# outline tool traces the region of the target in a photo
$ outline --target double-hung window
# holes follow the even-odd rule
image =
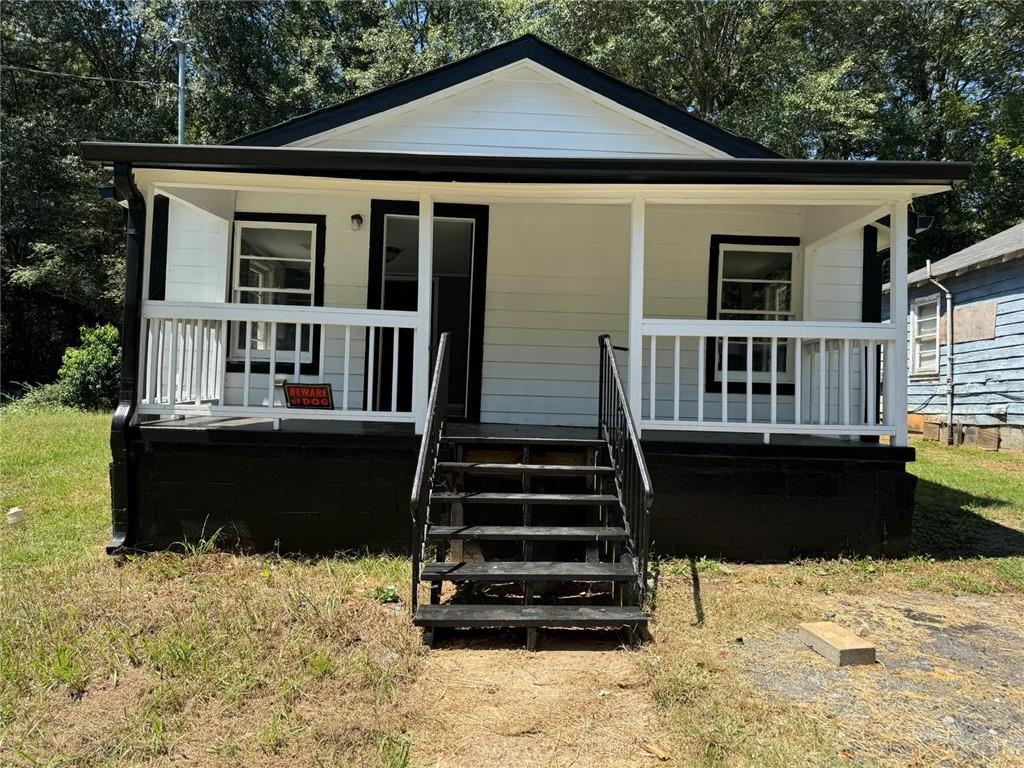
[[[310,306],[314,305],[316,271],[317,227],[315,223],[246,220],[235,222],[232,292],[232,301],[238,303],[282,306]],[[272,346],[287,360],[293,359],[296,346],[296,325],[280,322],[276,326],[276,344],[272,344],[270,322],[250,322],[249,343],[250,355],[258,359],[268,359]],[[310,326],[303,326],[299,342],[303,362],[309,362],[311,355]],[[246,344],[245,323],[240,323],[234,335],[236,357],[244,356]]]
[[[917,300],[911,307],[911,374],[923,376],[939,374],[938,345],[939,300],[937,296]]]
[[[798,319],[800,271],[798,247],[786,245],[741,245],[721,243],[718,252],[717,317],[722,320],[753,321],[786,321]],[[754,336],[752,346],[753,380],[759,382],[771,381],[771,338]],[[745,333],[741,336],[731,337],[725,359],[730,373],[736,381],[735,371],[747,372],[747,338],[750,334]],[[777,381],[792,382],[788,339],[779,338],[777,352]],[[715,376],[718,381],[722,380],[723,344],[720,338],[716,348]]]

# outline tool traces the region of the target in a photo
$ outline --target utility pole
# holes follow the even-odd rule
[[[177,87],[178,107],[178,144],[185,144],[185,44],[183,40],[176,38],[172,38],[171,43],[177,51],[178,65],[178,83]]]

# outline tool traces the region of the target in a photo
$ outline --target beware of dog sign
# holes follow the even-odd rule
[[[288,408],[313,409],[334,409],[332,389],[330,384],[284,384],[284,390]]]

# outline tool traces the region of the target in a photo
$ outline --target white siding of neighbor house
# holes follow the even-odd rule
[[[481,417],[486,422],[587,425],[595,422],[598,334],[609,333],[617,345],[628,343],[628,206],[501,203],[490,206]],[[706,318],[710,237],[716,235],[803,236],[801,208],[786,206],[718,206],[650,205],[647,209],[646,234],[645,316],[655,318]],[[354,193],[291,194],[239,191],[236,211],[326,215],[325,306],[365,308],[366,304],[370,197]],[[224,301],[228,252],[225,233],[199,217],[173,214],[168,241],[168,299]],[[803,320],[860,321],[862,243],[859,230],[803,256]],[[667,339],[659,344],[657,416],[671,415],[672,345]],[[350,406],[362,404],[363,330],[353,329],[350,351]],[[696,409],[696,346],[683,344],[681,376],[683,411]],[[327,378],[340,398],[344,331],[334,330],[327,337]],[[192,251],[221,259],[220,268],[201,281],[195,279],[197,267],[184,256]],[[267,376],[253,375],[250,403],[257,404],[266,399]],[[241,374],[228,374],[228,403],[241,403]],[[804,409],[816,409],[816,379],[807,385]],[[705,416],[714,419],[721,397],[707,395]],[[755,419],[767,415],[767,396],[755,396]],[[648,351],[644,348],[644,416],[650,415],[647,399]],[[792,414],[792,398],[781,398],[779,418],[786,420]],[[742,414],[744,395],[733,395],[730,401],[736,417]],[[359,232],[351,229],[350,216],[361,212],[365,221]],[[837,382],[838,359],[830,361],[830,387]]]
[[[384,113],[296,141],[292,145],[306,148],[480,155],[570,157],[727,157],[725,153],[655,122],[564,79],[534,62],[522,62]]]

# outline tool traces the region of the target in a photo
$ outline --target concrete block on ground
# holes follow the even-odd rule
[[[875,646],[852,632],[832,622],[812,622],[799,624],[799,636],[802,642],[824,657],[838,666],[844,666],[858,664],[873,664],[876,660]]]

